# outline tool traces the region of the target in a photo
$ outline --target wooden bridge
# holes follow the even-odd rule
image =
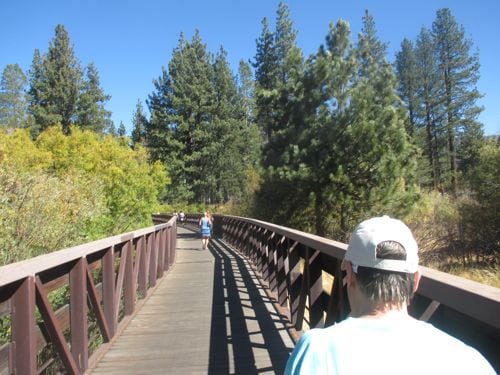
[[[207,250],[202,250],[196,232],[197,216],[189,215],[186,227],[178,227],[175,219],[157,215],[153,227],[71,248],[0,268],[0,327],[6,335],[0,337],[0,374],[71,373],[114,374],[239,374],[282,373],[287,359],[301,330],[331,324],[343,319],[349,312],[340,264],[347,245],[295,230],[251,219],[216,215],[214,223],[214,239]],[[420,288],[411,305],[411,315],[429,321],[480,350],[499,371],[500,364],[500,290],[433,270],[424,268]]]

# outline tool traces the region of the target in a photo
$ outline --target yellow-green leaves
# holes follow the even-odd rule
[[[104,137],[93,132],[73,128],[69,137],[63,134],[61,127],[52,127],[41,133],[36,141],[32,141],[28,131],[17,130],[10,134],[0,132],[0,264],[16,261],[86,241],[151,224],[150,215],[157,209],[157,198],[169,181],[161,163],[149,164],[147,152],[141,147],[132,150],[125,140],[108,136]]]

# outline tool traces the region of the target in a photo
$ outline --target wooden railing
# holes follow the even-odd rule
[[[350,313],[345,287],[345,271],[341,271],[341,262],[345,254],[347,245],[303,232],[261,221],[246,218],[226,216],[214,216],[214,233],[238,250],[248,258],[276,298],[280,306],[288,311],[289,319],[297,331],[314,327],[328,326],[345,318]],[[422,267],[423,275],[419,288],[410,306],[409,313],[420,320],[428,321],[479,350],[493,365],[496,369],[500,370],[500,289],[478,283],[428,268]]]
[[[155,226],[49,254],[0,268],[0,328],[10,334],[0,348],[0,373],[35,374],[51,368],[64,373],[81,374],[94,365],[143,303],[163,274],[174,263],[176,243],[176,220],[167,215],[154,215]],[[246,218],[216,215],[214,219],[214,236],[222,239],[246,256],[276,298],[279,305],[286,310],[293,326],[297,331],[330,325],[345,318],[350,313],[344,283],[345,275],[340,266],[346,250],[345,244],[273,224]],[[477,348],[487,357],[496,369],[500,369],[500,290],[427,268],[423,267],[423,276],[418,292],[410,306],[410,313],[417,318],[428,321]],[[196,230],[200,215],[187,215],[187,225]],[[56,307],[53,293],[69,297]]]
[[[176,219],[155,226],[59,251],[20,262],[0,267],[0,326],[3,336],[0,345],[0,374],[36,374],[42,372],[76,374],[82,374],[95,363],[143,303],[164,273],[171,267],[175,260],[176,238]]]

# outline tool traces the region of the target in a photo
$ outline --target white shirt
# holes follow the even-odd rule
[[[382,317],[372,318],[351,318],[324,329],[313,329],[305,333],[297,344],[287,363],[285,374],[367,374],[371,375],[382,374],[386,375],[395,374],[466,374],[470,375],[489,374],[496,374],[493,368],[478,351],[455,338],[427,323],[419,321],[403,313],[390,313]]]

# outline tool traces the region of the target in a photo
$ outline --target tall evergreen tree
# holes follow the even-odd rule
[[[339,216],[340,230],[339,237],[345,240],[354,223],[367,216],[381,211],[399,216],[415,196],[411,189],[414,183],[415,164],[414,151],[405,129],[407,114],[401,106],[401,100],[396,92],[397,81],[392,68],[387,62],[385,55],[385,45],[378,40],[373,19],[366,13],[364,19],[364,27],[355,52],[356,56],[362,56],[356,74],[359,79],[355,79],[349,91],[349,105],[345,112],[346,116],[334,126],[335,140],[334,160],[335,164],[331,170],[332,192]]]
[[[170,123],[175,123],[174,133],[175,139],[181,147],[179,156],[184,160],[184,164],[176,176],[181,177],[178,182],[186,181],[188,188],[192,193],[195,201],[202,202],[208,201],[210,192],[214,187],[214,177],[210,175],[210,149],[206,147],[210,144],[215,98],[213,84],[213,67],[211,63],[211,57],[197,29],[190,43],[180,46],[179,52],[173,56],[169,64],[169,72],[172,78],[172,87],[173,91],[172,100],[173,116],[170,116]]]
[[[8,64],[3,71],[0,82],[0,126],[5,126],[11,128],[16,128],[25,126],[26,114],[26,101],[24,91],[28,79],[18,64]]]
[[[44,108],[43,107],[45,99],[45,81],[43,63],[43,57],[38,49],[35,49],[31,67],[29,71],[29,89],[27,94],[28,112],[34,120],[31,129],[32,135],[36,136],[37,134],[41,132],[44,128],[41,122],[53,122],[53,120],[45,121],[46,117]]]
[[[416,66],[417,80],[419,83],[417,90],[418,103],[417,110],[418,124],[420,129],[425,130],[425,136],[423,133],[421,139],[426,139],[422,144],[429,162],[432,185],[435,189],[441,189],[443,184],[442,173],[443,168],[442,164],[443,126],[444,122],[443,101],[443,86],[439,77],[439,73],[436,62],[436,52],[434,42],[430,33],[427,29],[423,27],[417,39],[415,54],[417,67]],[[422,168],[426,173],[429,168]],[[423,180],[424,184],[428,186],[424,178]]]
[[[409,121],[407,129],[409,135],[413,137],[417,123],[417,109],[419,105],[418,100],[417,90],[419,83],[417,75],[417,63],[415,55],[415,50],[412,42],[405,38],[401,44],[401,51],[396,54],[395,69],[399,82],[398,93],[405,103],[407,107],[409,116]]]
[[[133,147],[137,144],[144,144],[146,134],[145,133],[147,125],[147,119],[143,108],[142,103],[139,99],[137,102],[135,111],[134,111],[132,120],[133,128],[131,136]]]
[[[104,94],[103,90],[100,86],[100,80],[98,71],[94,64],[90,63],[86,69],[86,76],[82,83],[82,87],[78,99],[76,114],[76,124],[82,127],[101,133],[108,127],[111,120],[111,113],[105,109],[105,103],[110,100],[111,96]]]
[[[378,72],[372,70],[375,69],[382,68],[387,62],[386,56],[387,52],[387,44],[381,42],[377,35],[376,25],[373,17],[366,9],[362,20],[363,26],[361,32],[358,37],[357,49],[357,58],[360,66],[359,73],[360,78],[368,77],[369,78],[378,74]]]
[[[168,71],[163,68],[162,75],[154,82],[156,90],[149,96],[148,103],[151,114],[151,118],[146,127],[146,144],[151,150],[152,156],[165,162],[172,180],[172,186],[167,195],[168,201],[177,202],[217,203],[240,197],[245,188],[248,167],[253,164],[253,135],[249,129],[256,129],[246,122],[236,81],[227,62],[227,54],[222,47],[213,59],[197,30],[191,41],[186,41],[182,35],[168,65]]]
[[[482,125],[476,120],[482,110],[476,103],[481,96],[476,86],[479,76],[479,58],[477,53],[471,54],[472,42],[465,37],[464,27],[458,24],[450,9],[444,8],[437,11],[436,19],[433,23],[432,30],[438,55],[438,63],[445,92],[444,99],[446,114],[446,127],[448,147],[450,182],[453,192],[457,187],[457,174],[459,170],[466,170],[478,156],[478,145],[482,135]],[[459,169],[459,160],[462,165]]]
[[[228,201],[230,197],[241,198],[246,178],[247,166],[242,156],[246,153],[245,142],[252,140],[245,137],[243,133],[246,129],[244,114],[238,95],[236,80],[232,73],[227,60],[227,53],[222,47],[217,54],[213,65],[214,73],[213,77],[214,91],[216,99],[214,108],[211,135],[212,139],[209,148],[212,169],[208,174],[213,177],[214,186],[210,188],[210,201],[222,202]]]
[[[266,17],[262,21],[262,31],[258,40],[257,38],[256,54],[254,63],[256,84],[255,94],[256,114],[256,122],[264,135],[266,142],[271,138],[273,122],[273,108],[275,97],[274,91],[277,85],[278,65],[273,32],[269,28],[269,23]]]
[[[119,126],[117,130],[117,135],[118,137],[122,137],[126,136],[126,128],[123,122],[124,121],[121,121]]]
[[[275,47],[277,63],[277,82],[274,91],[276,93],[273,107],[272,132],[269,141],[264,147],[264,165],[280,165],[286,163],[286,155],[291,144],[295,144],[294,135],[290,130],[294,122],[299,122],[302,115],[299,111],[295,111],[299,108],[298,103],[302,95],[302,86],[301,81],[303,74],[304,65],[302,52],[296,44],[296,40],[297,32],[295,31],[288,7],[285,3],[281,2],[278,7],[276,20],[275,43]]]
[[[326,235],[345,240],[353,225],[366,216],[381,212],[398,215],[412,199],[411,188],[415,166],[412,147],[405,129],[407,118],[396,92],[396,80],[391,66],[386,63],[385,57],[372,54],[363,42],[352,50],[349,26],[340,20],[335,26],[331,26],[325,44],[309,62],[304,84],[306,88],[304,111],[307,115],[306,123],[311,124],[302,137],[309,146],[304,146],[302,155],[299,160],[314,204],[315,228],[318,235]],[[381,45],[375,34],[369,37],[375,45]],[[355,59],[363,55],[364,61]],[[369,39],[366,34],[362,38]],[[370,77],[364,76],[368,72]]]
[[[254,97],[255,85],[252,75],[251,67],[248,63],[241,59],[239,63],[238,76],[238,90],[245,119],[247,123],[253,122],[255,114],[254,115],[255,107],[255,101]]]
[[[265,142],[263,152],[263,163],[265,167],[282,165],[290,143],[288,130],[293,120],[297,102],[301,89],[300,82],[303,72],[303,58],[301,50],[296,44],[296,35],[287,5],[280,2],[277,12],[275,33],[269,30],[267,19],[263,19],[263,29],[260,37],[257,41],[257,52],[254,63],[256,80],[255,100],[256,108],[256,122],[262,130],[265,137]]]
[[[297,180],[297,174],[292,165],[294,161],[292,156],[296,153],[299,133],[295,128],[302,126],[301,100],[303,96],[302,80],[304,69],[304,64],[302,52],[296,44],[296,34],[287,4],[279,3],[276,15],[276,28],[274,32],[269,30],[267,20],[264,18],[261,36],[257,41],[257,52],[254,63],[256,82],[255,98],[256,112],[256,121],[264,136],[264,141],[262,149],[262,165],[265,169],[263,177],[262,189],[259,195],[260,207],[271,213],[270,219],[276,222],[285,223],[287,217],[291,217],[291,213],[283,211],[277,204],[284,199],[294,203],[300,196],[296,194]],[[297,206],[292,203],[289,206]],[[277,197],[278,192],[282,195]]]
[[[116,127],[113,121],[111,121],[107,129],[106,130],[106,134],[111,135],[113,137],[117,137],[117,132]]]
[[[341,20],[335,24],[331,24],[326,39],[326,43],[321,46],[317,54],[309,59],[304,82],[305,90],[303,111],[306,115],[304,123],[310,125],[303,128],[302,145],[303,153],[298,162],[305,171],[306,191],[311,192],[311,197],[314,210],[314,227],[317,234],[322,236],[339,234],[338,216],[334,214],[337,203],[335,199],[342,190],[335,191],[337,187],[332,185],[332,177],[335,172],[342,169],[342,161],[339,156],[346,158],[350,151],[343,148],[349,145],[341,143],[341,137],[347,125],[347,112],[350,100],[351,86],[355,76],[356,68],[355,60],[350,38],[350,30],[347,23]]]
[[[74,123],[82,78],[82,71],[79,62],[74,55],[73,47],[71,44],[68,33],[63,25],[57,25],[55,31],[54,39],[49,43],[49,49],[40,66],[39,57],[35,56],[32,77],[39,80],[30,82],[32,95],[30,99],[30,110],[34,117],[37,124],[39,124],[42,130],[49,126],[57,123],[61,123],[64,132],[68,135],[70,126]]]

